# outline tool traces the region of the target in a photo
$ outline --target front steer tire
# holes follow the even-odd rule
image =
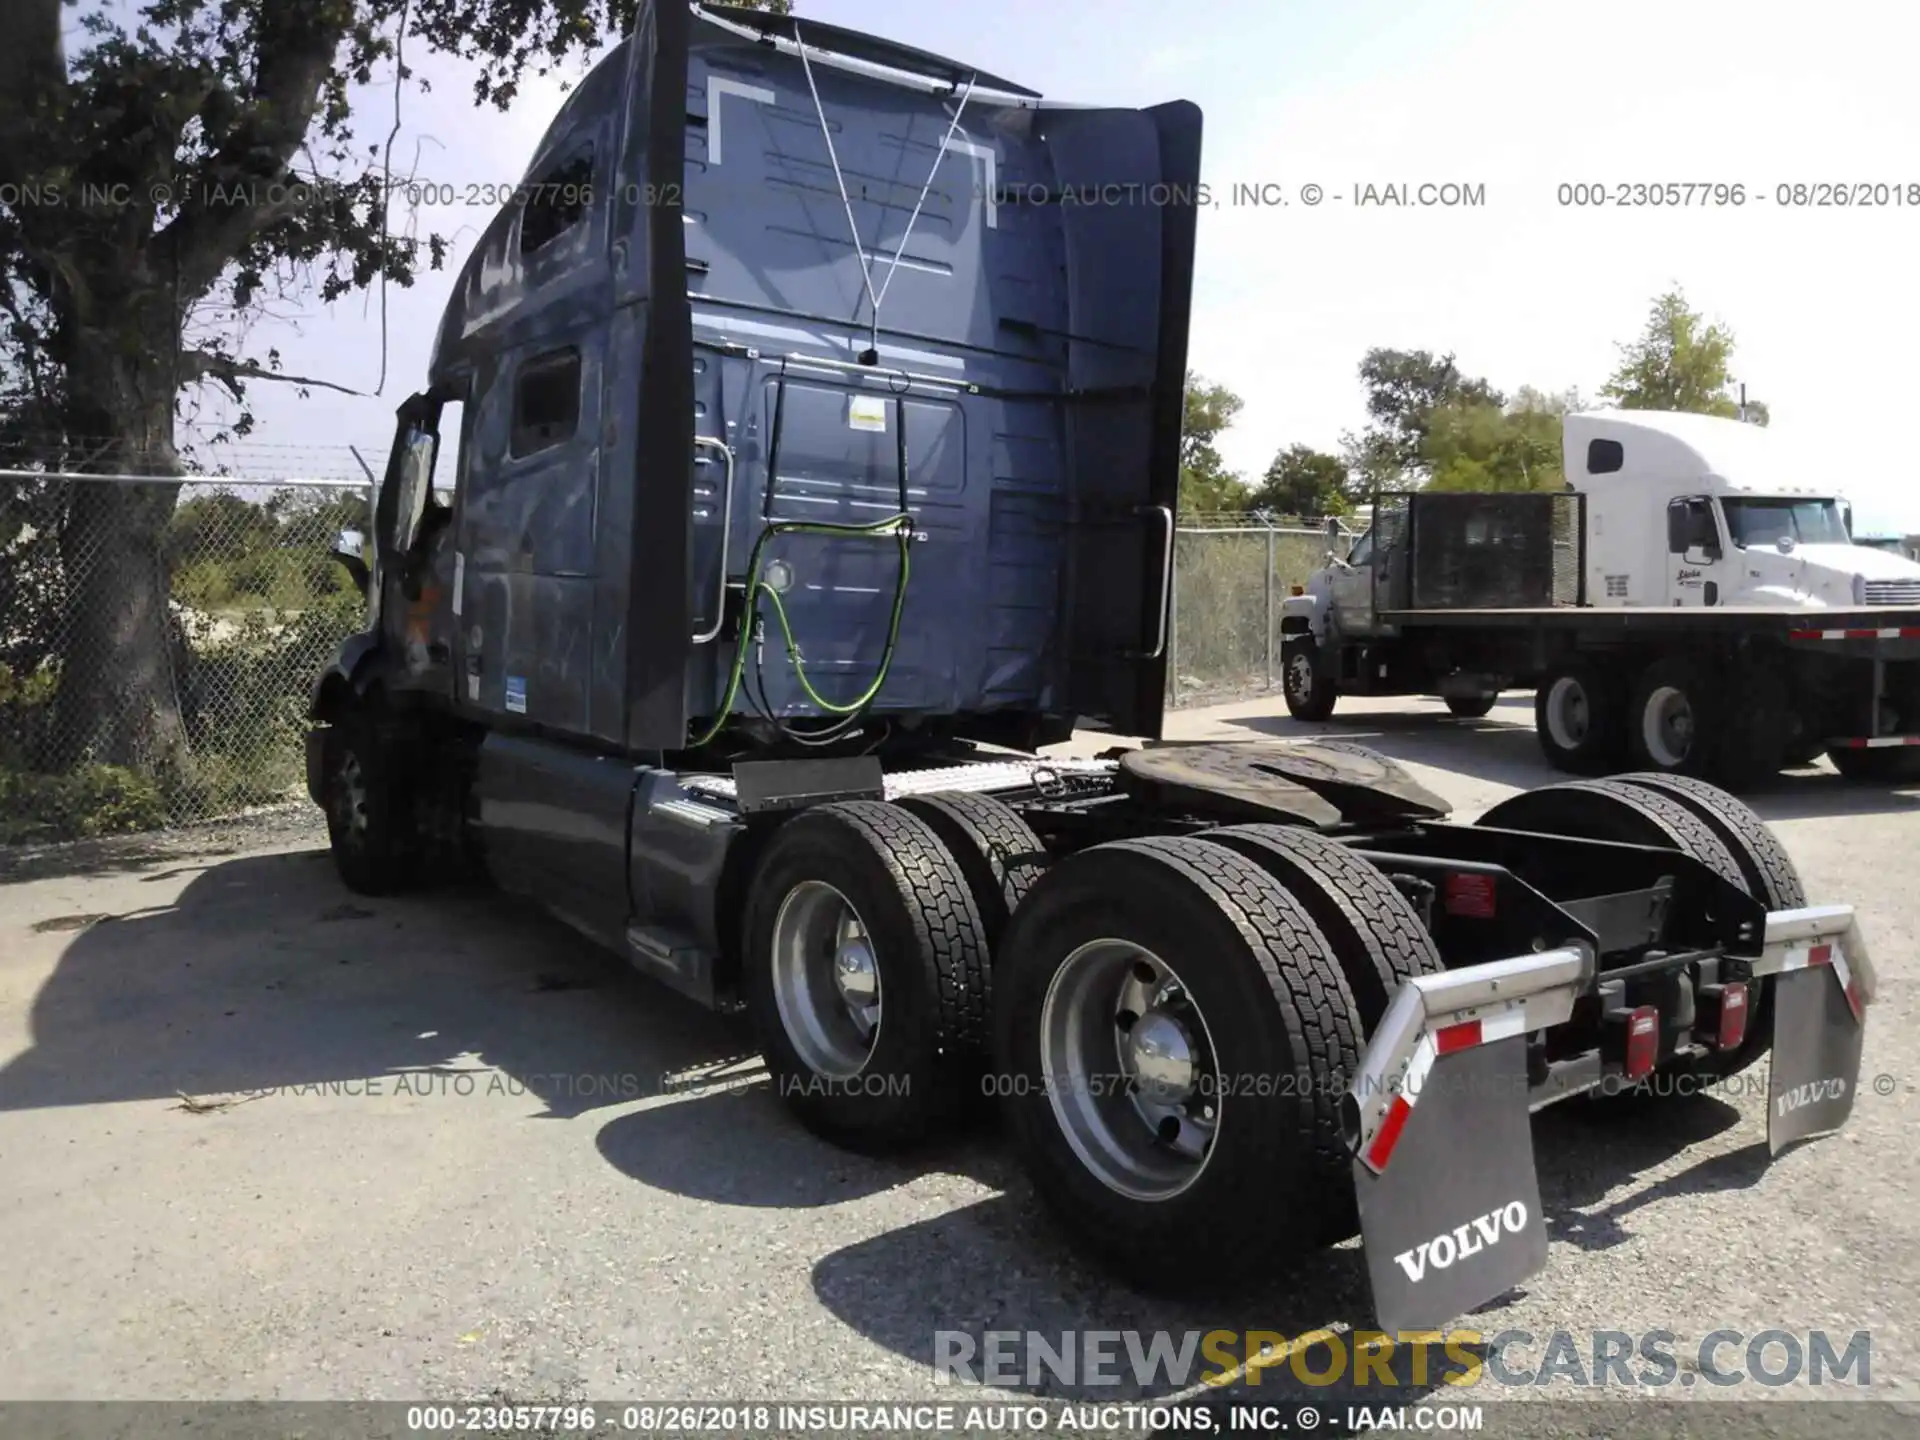
[[[1281,653],[1283,697],[1290,715],[1297,720],[1313,723],[1324,722],[1333,714],[1338,696],[1337,682],[1324,665],[1317,641],[1310,636],[1284,639]]]
[[[406,767],[396,763],[396,743],[373,711],[361,707],[341,715],[325,730],[322,740],[322,790],[331,853],[338,875],[349,890],[368,897],[386,897],[417,887],[422,878],[422,849],[415,819],[416,797],[406,777]]]
[[[750,885],[745,912],[744,989],[769,1072],[778,1096],[810,1131],[844,1148],[870,1154],[923,1139],[959,1113],[967,1081],[977,1073],[989,1005],[987,934],[959,864],[924,821],[898,807],[870,800],[821,805],[784,822],[767,843]],[[831,1055],[856,1048],[834,990],[831,938],[812,936],[827,947],[823,969],[815,945],[793,932],[803,904],[832,899],[821,887],[837,892],[864,927],[878,984],[879,1016],[870,1047],[851,1063],[835,1064]],[[793,943],[816,964],[777,968],[776,940]],[[804,992],[780,979],[798,968],[812,975]],[[783,906],[794,906],[783,929]]]
[[[1340,1135],[1339,1103],[1361,1054],[1360,1028],[1350,992],[1325,937],[1300,905],[1261,867],[1225,847],[1196,839],[1159,837],[1106,843],[1062,859],[1043,877],[1012,919],[995,972],[995,1057],[1009,1131],[1033,1184],[1068,1236],[1135,1284],[1157,1290],[1202,1291],[1262,1275],[1306,1249],[1352,1234],[1356,1224],[1349,1155]],[[1131,1095],[1109,1081],[1121,1064],[1118,1035],[1093,1006],[1076,1069],[1043,1067],[1051,996],[1066,1010],[1066,973],[1117,940],[1123,947],[1120,974],[1139,974],[1123,958],[1135,946],[1169,966],[1197,1006],[1217,1077],[1213,1139],[1201,1160],[1182,1160],[1155,1142]],[[1096,1111],[1110,1120],[1111,1144],[1082,1117]],[[1139,1176],[1116,1143],[1145,1158],[1149,1179]]]

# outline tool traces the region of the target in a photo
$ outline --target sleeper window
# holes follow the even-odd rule
[[[574,435],[580,412],[580,360],[578,351],[571,349],[531,359],[521,370],[515,384],[510,454],[517,459],[562,444]]]
[[[589,150],[547,170],[525,187],[520,235],[520,252],[529,255],[544,248],[578,224],[585,216],[592,197],[593,159]]]

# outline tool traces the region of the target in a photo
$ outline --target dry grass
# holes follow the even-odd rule
[[[1323,561],[1327,542],[1320,531],[1273,531],[1253,529],[1232,533],[1180,533],[1176,540],[1174,618],[1169,658],[1169,705],[1194,706],[1262,694],[1277,687],[1282,604],[1292,585],[1301,584]],[[1270,553],[1272,570],[1271,590],[1266,582]],[[1268,668],[1270,643],[1274,669]]]

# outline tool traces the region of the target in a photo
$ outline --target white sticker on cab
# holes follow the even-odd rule
[[[887,429],[887,403],[885,397],[868,395],[849,396],[849,429],[885,433]]]

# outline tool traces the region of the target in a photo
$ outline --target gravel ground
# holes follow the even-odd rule
[[[1117,1287],[1068,1253],[986,1126],[899,1160],[858,1159],[814,1141],[783,1117],[740,1026],[681,1002],[541,916],[489,895],[370,902],[339,887],[312,813],[294,810],[180,837],[0,856],[0,1182],[8,1284],[0,1288],[0,1399],[953,1398],[931,1375],[935,1330],[1257,1330],[1287,1333],[1370,1324],[1361,1256],[1353,1244],[1316,1255],[1280,1284],[1214,1304],[1170,1304]],[[1562,1106],[1536,1119],[1539,1167],[1554,1240],[1547,1270],[1472,1325],[1536,1333],[1672,1330],[1686,1347],[1713,1330],[1870,1331],[1872,1396],[1920,1401],[1914,1311],[1920,1292],[1920,1160],[1910,1142],[1920,1052],[1913,989],[1919,794],[1848,787],[1824,767],[1793,776],[1759,802],[1798,862],[1813,898],[1857,905],[1882,978],[1850,1130],[1768,1162],[1758,1093],[1621,1108]],[[1376,702],[1315,731],[1358,739],[1400,757],[1469,818],[1515,789],[1545,782],[1525,707],[1508,702],[1477,723],[1413,702]],[[1178,739],[1304,735],[1265,700],[1176,716]],[[1323,1411],[1412,1399],[1434,1388],[1310,1387],[1276,1372],[1241,1397],[1314,1401]],[[1072,1392],[1035,1387],[983,1398],[1130,1398],[1134,1389]],[[1745,1383],[1714,1398],[1777,1398],[1781,1392]],[[1563,1433],[1543,1411],[1527,1433]]]

